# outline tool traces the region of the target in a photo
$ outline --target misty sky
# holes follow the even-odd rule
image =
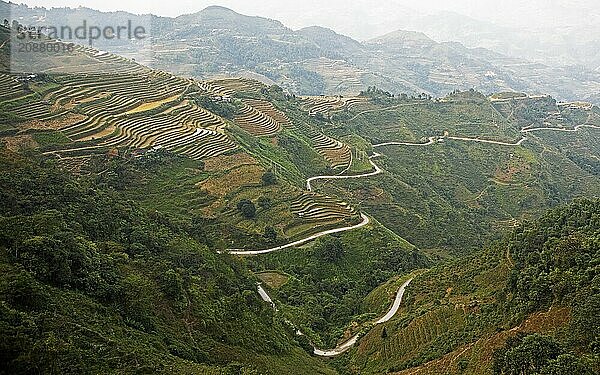
[[[402,20],[423,13],[427,14],[445,10],[460,13],[481,20],[488,21],[507,26],[539,28],[572,26],[581,23],[598,24],[600,20],[600,1],[596,0],[451,0],[432,0],[428,1],[396,0],[376,2],[372,0],[305,0],[292,2],[277,0],[171,0],[167,1],[147,0],[95,0],[91,1],[75,0],[13,0],[13,2],[22,2],[31,6],[65,6],[76,7],[80,5],[101,10],[123,10],[141,14],[149,13],[168,16],[173,16],[196,12],[210,5],[222,5],[244,14],[261,16],[281,20],[286,26],[296,29],[307,26],[316,25],[328,27],[357,39],[363,39],[402,28]]]

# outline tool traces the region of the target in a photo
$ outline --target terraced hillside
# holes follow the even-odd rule
[[[226,95],[231,95],[235,93],[253,94],[260,93],[262,89],[266,89],[266,86],[260,82],[255,80],[244,78],[228,78],[226,79],[217,79],[211,80],[208,84],[214,88],[213,90]]]
[[[217,91],[209,85],[178,77],[165,72],[150,70],[130,60],[84,47],[77,47],[69,64],[61,67],[59,58],[49,58],[43,61],[47,63],[46,75],[36,75],[26,78],[29,92],[23,91],[21,85],[6,75],[2,75],[2,84],[6,86],[5,97],[13,100],[2,104],[6,115],[14,119],[15,131],[26,128],[30,122],[42,122],[65,135],[72,142],[60,147],[55,147],[47,152],[64,157],[106,152],[115,148],[142,149],[163,148],[197,159],[219,155],[235,149],[238,145],[225,133],[226,121],[196,104],[193,96],[199,94],[216,95]]]
[[[372,95],[368,109],[335,116],[325,127],[333,137],[344,139],[359,135],[369,145],[381,145],[374,149],[383,156],[376,161],[385,172],[380,177],[361,180],[341,180],[325,187],[325,194],[342,195],[353,205],[361,204],[364,209],[397,233],[422,248],[460,248],[463,252],[468,243],[482,243],[481,233],[493,233],[493,228],[510,228],[515,222],[540,214],[543,210],[559,202],[566,202],[581,195],[594,197],[600,190],[600,183],[595,172],[598,161],[596,147],[591,145],[597,138],[597,108],[559,106],[551,97],[543,96],[517,100],[514,113],[511,102],[499,103],[475,92],[466,91],[437,100],[391,98],[381,93]],[[461,243],[453,243],[453,238],[459,238]],[[562,120],[555,118],[558,110]]]
[[[350,146],[325,134],[314,127],[310,126],[305,123],[299,123],[294,125],[308,140],[311,147],[327,161],[331,168],[344,171],[350,167],[352,163],[352,150]]]
[[[359,107],[366,102],[366,98],[356,97],[333,97],[320,96],[316,97],[303,97],[304,108],[308,110],[310,115],[328,115],[335,111],[348,110],[353,110]]]
[[[243,102],[266,115],[270,117],[284,127],[288,127],[292,125],[291,121],[287,115],[283,112],[276,108],[273,104],[269,102],[264,100],[248,99],[244,99]]]
[[[7,100],[12,98],[17,97],[22,95],[22,87],[20,83],[10,76],[5,74],[0,74],[0,100]]]
[[[307,217],[314,221],[322,220],[323,218],[334,217],[346,218],[356,214],[356,211],[344,202],[336,202],[333,198],[310,192],[302,195],[292,202],[292,212],[297,215],[303,217]],[[322,207],[327,205],[330,207]]]
[[[270,116],[252,106],[245,104],[241,111],[241,113],[236,116],[235,120],[236,124],[249,133],[256,136],[272,136],[276,134],[281,130],[282,124],[274,119]]]

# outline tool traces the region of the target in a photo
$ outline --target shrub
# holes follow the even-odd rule
[[[275,241],[277,237],[277,233],[273,226],[266,226],[265,229],[263,237],[267,239],[268,241],[273,242]]]
[[[266,171],[262,176],[261,179],[264,185],[268,186],[269,185],[273,185],[277,183],[277,179],[275,175],[275,174],[270,171]]]
[[[246,199],[242,199],[237,205],[237,209],[241,212],[244,217],[250,219],[255,217],[256,213],[256,208],[254,204],[254,203],[249,200]]]
[[[270,198],[264,196],[260,196],[257,202],[259,207],[266,210],[267,209],[271,208],[272,204],[272,202]]]

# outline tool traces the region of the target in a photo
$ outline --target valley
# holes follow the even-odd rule
[[[530,340],[546,340],[557,349],[547,363],[593,371],[599,367],[594,332],[581,333],[595,322],[597,282],[600,108],[589,103],[559,102],[552,96],[512,92],[523,85],[485,85],[481,92],[436,76],[437,87],[394,68],[378,67],[380,83],[397,76],[410,81],[402,95],[391,94],[387,85],[373,86],[344,70],[344,82],[332,96],[298,95],[282,87],[241,76],[237,69],[224,79],[179,72],[190,64],[168,64],[158,58],[148,67],[131,58],[78,45],[69,55],[40,54],[37,74],[13,74],[7,62],[16,35],[0,25],[0,109],[0,197],[0,267],[4,272],[0,283],[3,362],[15,373],[120,373],[353,374],[408,373],[493,374],[493,366],[509,366],[512,346],[519,348]],[[367,43],[381,56],[415,43],[429,53],[447,47],[400,33]],[[361,69],[377,63],[365,55],[364,44],[345,39],[347,50],[355,50]],[[281,32],[283,25],[263,19],[233,23],[245,33],[258,22],[266,30]],[[312,44],[291,51],[310,66]],[[324,43],[319,28],[299,33]],[[280,38],[306,44],[297,34],[286,31]],[[242,17],[222,9],[210,9],[220,17]],[[173,59],[176,52],[163,51],[162,58]],[[343,89],[370,88],[349,95]]]

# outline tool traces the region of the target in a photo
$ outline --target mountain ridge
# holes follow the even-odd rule
[[[487,93],[503,91],[524,91],[537,94],[548,93],[562,100],[589,100],[596,103],[600,87],[600,73],[579,69],[554,68],[513,58],[480,48],[469,48],[455,42],[438,43],[422,34],[403,31],[396,31],[377,38],[382,43],[361,42],[319,26],[293,30],[276,20],[255,16],[246,16],[224,7],[209,7],[201,11],[174,18],[146,17],[139,20],[152,25],[152,45],[141,50],[139,44],[119,45],[112,49],[101,40],[96,42],[99,47],[140,61],[147,65],[178,74],[202,79],[225,76],[237,77],[249,71],[262,75],[293,93],[311,95],[334,94],[349,95],[356,94],[370,86],[377,86],[394,93],[425,93],[440,97],[456,89],[464,90],[474,88]],[[14,9],[14,15],[25,23],[40,24],[35,15],[47,15],[49,20],[67,19],[77,12],[70,10],[45,10],[13,5],[3,2],[4,8]],[[93,13],[90,18],[110,22],[111,14]],[[396,40],[407,39],[402,43],[391,42],[394,35]]]

